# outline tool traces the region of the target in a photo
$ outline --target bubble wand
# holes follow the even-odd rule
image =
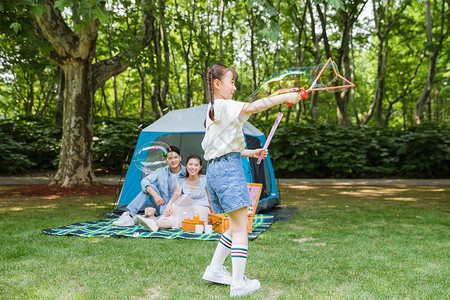
[[[355,85],[351,82],[342,76],[337,72],[335,64],[331,57],[326,61],[326,62],[314,80],[310,87],[306,90],[303,88],[300,89],[300,93],[299,93],[301,98],[306,98],[308,97],[308,93],[312,91],[326,90],[328,91],[334,89],[340,89],[350,87],[354,87]],[[314,87],[325,69],[328,65],[329,64],[331,64],[334,74],[339,78],[343,80],[347,83],[349,83],[347,85],[324,87]],[[292,103],[287,103],[286,102],[287,106],[292,106]]]
[[[289,92],[293,92],[300,91],[299,94],[301,98],[307,98],[309,92],[314,91],[325,90],[331,92],[336,92],[342,90],[343,88],[354,87],[354,84],[339,74],[336,64],[330,57],[326,62],[312,67],[301,67],[288,69],[270,76],[247,98],[247,101],[253,101],[264,97],[268,97]],[[279,88],[283,85],[289,85],[294,86],[291,88]],[[341,84],[335,84],[340,80],[342,80]],[[289,106],[293,106],[291,103],[285,103]],[[272,90],[276,90],[276,92],[271,92]],[[312,81],[312,84],[308,87],[308,86]]]
[[[263,158],[263,154],[265,150],[267,150],[273,136],[282,118],[283,114],[284,113],[279,112],[276,118],[273,126],[265,143],[263,149],[261,152],[257,161],[257,164],[260,164]]]

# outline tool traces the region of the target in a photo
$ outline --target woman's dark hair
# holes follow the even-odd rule
[[[208,89],[208,97],[209,101],[211,104],[209,112],[209,117],[213,122],[214,120],[214,92],[213,81],[216,79],[220,80],[224,77],[227,72],[231,71],[233,74],[233,78],[236,82],[238,78],[238,76],[236,72],[233,68],[220,64],[213,64],[206,72],[206,76],[205,76],[207,91]]]
[[[203,174],[202,169],[202,160],[200,156],[196,154],[192,154],[188,156],[186,162],[186,167],[190,159],[198,159],[199,161],[200,166],[201,168],[199,172],[200,175]],[[186,172],[186,177],[189,177],[189,172]]]

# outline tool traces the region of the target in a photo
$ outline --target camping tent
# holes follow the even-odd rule
[[[140,133],[136,147],[137,150],[146,143],[153,141],[160,141],[180,148],[182,159],[182,164],[185,165],[185,159],[191,154],[197,154],[203,157],[204,152],[201,146],[201,142],[205,133],[204,122],[207,108],[207,104],[189,108],[172,111],[167,114],[144,129]],[[263,189],[261,193],[260,201],[257,208],[257,212],[269,209],[279,204],[279,197],[277,189],[272,165],[270,159],[270,155],[259,165],[256,163],[257,159],[242,157],[242,162],[244,169],[247,183],[259,183],[263,184]],[[116,207],[114,213],[120,213],[125,211],[126,207],[138,194],[141,190],[140,181],[145,175],[132,162],[127,172],[122,190]],[[265,138],[262,132],[247,121],[244,125],[244,132],[247,148],[251,149],[260,148],[265,144]],[[204,160],[203,165],[205,174],[206,164]]]

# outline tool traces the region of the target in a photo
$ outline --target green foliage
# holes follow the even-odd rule
[[[397,177],[423,178],[438,177],[448,177],[450,173],[450,130],[433,126],[418,126],[406,131],[401,131],[392,129],[354,128],[350,127],[346,128],[329,125],[294,124],[282,124],[278,130],[271,145],[271,156],[274,161],[277,176],[281,177],[302,178],[364,178]]]
[[[436,176],[447,177],[450,173],[450,131],[436,126],[427,124],[426,126],[418,126],[414,127],[403,134],[396,137],[393,145],[397,145],[396,150],[396,155],[399,159],[399,170],[406,176],[412,176],[420,178],[434,177]]]
[[[0,120],[0,174],[7,175],[29,173],[57,169],[61,142],[61,128],[55,126],[52,119],[40,117],[23,116],[12,119]],[[126,117],[120,118],[98,117],[94,119],[94,167],[103,172],[121,173],[123,162],[126,158],[129,151],[136,143],[139,132],[137,128],[143,121],[139,119]]]
[[[123,163],[126,159],[128,154],[132,155],[139,134],[138,127],[142,122],[142,120],[129,117],[114,118],[110,117],[96,117],[94,120],[94,167],[105,172],[121,173]]]
[[[445,177],[450,176],[450,130],[432,125],[418,126],[406,131],[392,129],[354,128],[350,127],[346,128],[330,125],[319,125],[293,123],[280,125],[270,147],[270,154],[278,177],[301,178],[369,178],[392,177],[422,178]],[[52,119],[22,116],[17,118],[0,121],[0,158],[1,174],[5,175],[25,173],[56,169],[59,157],[61,129],[55,126]],[[130,160],[139,134],[138,126],[144,123],[142,119],[127,117],[114,118],[110,117],[94,117],[94,166],[98,172],[119,174],[126,159]],[[152,120],[146,120],[147,125]]]
[[[59,154],[61,133],[61,129],[54,126],[48,118],[38,118],[30,116],[23,116],[12,119],[0,120],[0,158],[1,174],[7,174],[24,173],[53,169],[57,168],[57,157]]]
[[[114,0],[107,3],[101,0],[56,0],[53,5],[63,13],[64,20],[72,31],[81,30],[90,19],[98,19],[100,23],[96,45],[96,62],[121,54],[124,63],[131,64],[128,70],[115,76],[115,85],[110,79],[95,95],[95,115],[139,115],[141,88],[147,100],[157,91],[168,77],[167,105],[169,109],[186,107],[186,93],[189,84],[192,95],[192,104],[201,103],[204,98],[204,72],[213,63],[219,61],[219,28],[220,1],[165,1],[162,9],[154,0],[148,7],[153,12],[155,29],[163,25],[160,19],[163,13],[167,36],[169,56],[165,57],[163,39],[159,36],[145,51],[141,52],[140,40],[143,36],[140,1]],[[364,3],[335,0],[324,1],[314,0],[311,15],[305,1],[281,1],[253,0],[249,1],[225,1],[222,38],[223,63],[234,67],[239,74],[235,99],[242,100],[248,97],[259,83],[273,73],[292,67],[316,65],[315,58],[320,52],[322,62],[326,59],[325,41],[320,39],[317,50],[313,43],[313,27],[317,36],[321,36],[319,28],[323,27],[317,14],[320,6],[324,12],[331,56],[338,62],[342,47],[341,18],[361,9]],[[49,114],[55,111],[58,76],[53,65],[47,58],[51,53],[50,43],[37,36],[33,26],[32,14],[41,15],[45,8],[40,0],[26,0],[14,1],[0,0],[0,26],[2,33],[0,40],[1,71],[8,75],[0,78],[0,112],[7,117],[40,113],[46,95],[53,95],[45,109]],[[381,29],[392,28],[384,40],[387,46],[385,91],[381,106],[366,125],[377,126],[386,118],[386,127],[405,128],[413,126],[415,104],[423,89],[428,72],[429,53],[426,40],[426,24],[423,3],[403,0],[390,7],[381,24]],[[349,116],[351,124],[355,125],[367,115],[371,108],[378,77],[379,40],[377,36],[372,8],[368,3],[353,26],[351,46],[354,89],[354,106],[349,104]],[[450,106],[448,43],[443,43],[438,59],[429,108],[424,112],[426,120],[448,125]],[[336,102],[333,95],[320,91],[317,103],[318,123],[336,123]],[[434,44],[441,29],[439,22],[448,20],[440,15],[442,6],[448,12],[448,2],[438,0],[432,9]],[[308,120],[311,116],[307,101],[301,112],[300,120]],[[147,103],[143,109],[143,117],[158,113]],[[384,2],[374,1],[378,12],[383,11]],[[250,40],[254,38],[253,63],[250,54]],[[184,48],[189,58],[189,82]],[[141,85],[138,68],[146,77]],[[166,59],[170,60],[169,70],[164,69]],[[254,28],[254,35],[250,36],[250,23]],[[426,56],[418,67],[422,52]],[[389,101],[398,101],[390,108]],[[405,95],[402,94],[413,77]],[[192,7],[195,11],[192,19]]]

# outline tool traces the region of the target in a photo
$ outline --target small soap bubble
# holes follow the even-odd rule
[[[157,171],[157,170],[167,166],[168,164],[167,159],[167,155],[170,151],[170,147],[164,143],[159,141],[153,141],[143,145],[137,150],[135,152],[133,159],[133,161],[137,168],[143,172],[148,175]]]

